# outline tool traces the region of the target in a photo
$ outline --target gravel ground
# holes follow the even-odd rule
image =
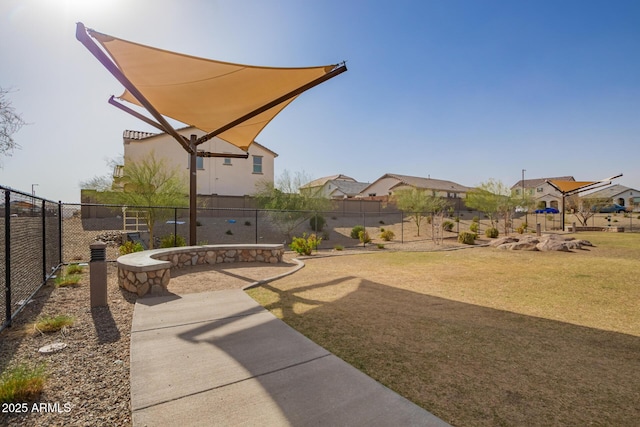
[[[35,402],[28,402],[26,413],[15,413],[16,407],[3,406],[0,415],[0,425],[21,426],[59,426],[63,425],[84,426],[131,426],[129,371],[129,350],[131,323],[135,299],[134,295],[117,287],[116,266],[112,262],[108,267],[108,307],[90,309],[89,267],[85,267],[79,287],[57,287],[51,282],[44,286],[13,322],[13,326],[1,332],[0,365],[3,371],[6,367],[24,363],[34,366],[43,362],[46,366],[47,379],[43,392]],[[42,334],[34,329],[33,323],[43,316],[53,316],[61,314],[72,315],[75,319],[74,324],[58,332]],[[68,346],[57,353],[41,354],[37,349],[55,342],[63,342]]]
[[[90,309],[89,267],[85,267],[79,286],[56,288],[52,281],[43,287],[14,321],[13,326],[0,332],[0,369],[23,363],[34,366],[40,363],[46,363],[47,380],[43,392],[35,401],[26,402],[26,413],[15,413],[16,406],[3,406],[0,415],[0,426],[131,426],[129,362],[131,324],[136,296],[118,287],[116,263],[108,263],[108,307]],[[174,271],[169,286],[169,292],[180,294],[239,288],[255,281],[285,273],[297,265],[291,260],[293,253],[287,253],[283,263],[275,265],[260,263],[222,264],[214,266],[197,266]],[[43,334],[35,330],[33,325],[41,316],[70,315],[75,318],[74,324],[59,332]],[[57,353],[45,355],[39,353],[40,347],[61,341],[68,346]],[[44,411],[35,411],[43,405]]]

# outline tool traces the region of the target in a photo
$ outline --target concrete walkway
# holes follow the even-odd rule
[[[448,424],[375,381],[294,330],[259,305],[241,290],[226,290],[206,293],[139,298],[134,311],[131,340],[131,401],[134,426],[226,426],[251,425],[274,426],[444,426]]]

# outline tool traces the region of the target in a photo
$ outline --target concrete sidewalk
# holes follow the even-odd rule
[[[138,299],[134,312],[131,340],[131,401],[134,426],[186,426],[251,425],[276,426],[377,426],[444,426],[448,424],[378,383],[291,328],[259,305],[241,290],[226,290],[180,296],[165,296]]]

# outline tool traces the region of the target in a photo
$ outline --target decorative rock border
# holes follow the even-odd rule
[[[261,262],[275,264],[283,261],[284,245],[280,244],[249,245],[213,245],[180,247],[142,251],[120,256],[117,260],[119,286],[140,296],[150,293],[155,294],[160,294],[166,291],[170,278],[170,272],[172,268],[182,268],[197,265],[240,262]]]

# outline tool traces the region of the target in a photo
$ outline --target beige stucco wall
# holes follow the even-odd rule
[[[230,165],[224,163],[224,158],[203,158],[203,169],[197,169],[197,193],[205,195],[215,194],[241,196],[255,193],[257,182],[264,180],[274,182],[274,154],[259,145],[252,144],[249,149],[249,159],[231,158]],[[182,172],[188,189],[188,171],[189,156],[182,146],[169,135],[164,134],[139,140],[125,140],[124,147],[125,164],[130,161],[138,161],[148,156],[152,151],[157,159],[164,159],[168,166]],[[242,150],[218,138],[213,138],[198,146],[198,150],[219,153],[243,154]],[[262,156],[262,173],[253,173],[253,156]],[[192,128],[177,131],[188,138],[194,132],[198,137],[205,134],[201,131]]]

